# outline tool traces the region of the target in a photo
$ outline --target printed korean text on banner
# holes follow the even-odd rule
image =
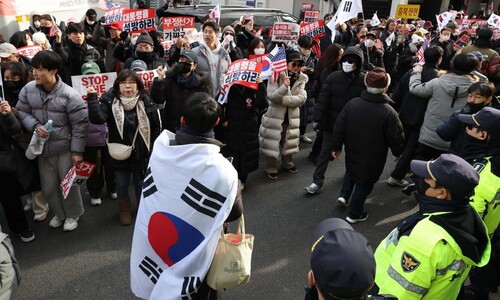
[[[272,35],[272,41],[275,42],[282,42],[297,41],[299,37],[300,30],[300,26],[299,24],[283,22],[275,22],[273,26]]]
[[[488,20],[487,19],[487,24],[492,26],[496,28],[500,28],[500,16],[497,15],[493,13],[491,13],[491,14]]]
[[[275,46],[275,48],[270,52],[268,56],[271,62],[272,80],[274,82],[276,82],[280,74],[288,69],[287,64],[285,47],[281,47]]]
[[[111,72],[109,73],[105,73],[89,75],[80,75],[71,77],[72,83],[72,87],[81,95],[83,100],[86,101],[87,97],[87,87],[92,86],[96,90],[98,97],[99,97],[107,91],[111,89],[115,80],[117,77],[117,72]]]
[[[303,3],[302,8],[303,12],[304,11],[312,10],[314,6],[314,4],[310,3]]]
[[[470,40],[471,40],[469,36],[465,34],[461,36],[460,39],[455,42],[452,43],[454,49],[457,51],[462,48],[468,45],[469,45]]]
[[[402,5],[398,4],[397,6],[396,13],[396,18],[407,19],[417,19],[419,14],[420,6],[421,5]]]
[[[172,47],[171,46],[176,42],[172,40],[165,40],[161,42],[161,46],[162,45],[164,50],[168,50]]]
[[[304,22],[307,23],[313,22],[318,20],[319,18],[320,11],[318,10],[308,10],[304,12]]]
[[[300,31],[301,35],[308,35],[312,37],[314,39],[318,39],[326,35],[325,29],[324,25],[323,20],[318,20],[311,23],[301,23],[300,26]]]
[[[172,133],[165,131],[157,138],[145,176],[140,204],[135,224],[130,260],[131,288],[136,297],[155,300],[192,299],[192,295],[198,290],[208,271],[217,246],[221,228],[234,203],[238,186],[237,173],[229,161],[220,154],[220,147],[209,144],[192,144],[181,147],[170,145],[170,140],[174,138]]]
[[[230,88],[233,84],[237,84],[256,90],[258,89],[259,85],[256,80],[262,70],[262,64],[257,62],[253,60],[242,59],[234,62],[230,65],[228,69],[224,78],[224,83],[220,93],[218,101],[221,104],[225,104],[227,97]]]
[[[138,76],[142,79],[144,86],[144,87],[146,90],[150,90],[153,82],[154,78],[158,77],[156,70],[147,70],[145,71],[140,71],[136,72]]]
[[[381,22],[380,21],[378,17],[377,12],[375,12],[371,20],[371,25],[375,27],[376,26],[380,25]]]
[[[76,176],[73,182],[73,186],[79,186],[83,185],[86,181],[93,173],[95,170],[96,166],[97,165],[92,163],[86,162],[84,161],[76,170]]]
[[[155,18],[156,18],[154,9],[124,9],[122,13],[123,31],[134,33],[139,33],[144,30],[149,31],[156,30]]]
[[[105,24],[108,24],[114,22],[121,22],[122,18],[123,8],[116,8],[108,10],[104,13]],[[123,28],[123,24],[121,24],[122,29]]]
[[[263,80],[268,79],[270,79],[272,75],[271,65],[271,61],[267,54],[257,55],[253,54],[255,55],[250,54],[249,56],[249,60],[252,60],[258,62],[262,64],[262,70],[260,76]]]
[[[74,165],[68,172],[63,179],[60,184],[61,191],[62,193],[63,199],[66,199],[72,186],[73,182],[76,177],[76,168]]]
[[[42,47],[39,45],[35,45],[31,46],[27,46],[16,49],[18,50],[18,54],[29,58],[32,59],[36,53],[37,53],[42,50]]]
[[[327,25],[330,29],[335,28],[335,25],[343,23],[355,17],[357,17],[358,13],[362,13],[363,11],[362,4],[362,0],[342,0],[338,7],[337,11],[331,21]]]
[[[166,17],[162,19],[163,24],[164,40],[176,40],[183,37],[188,36],[189,32],[195,29],[195,17],[189,17],[184,16],[180,17]]]

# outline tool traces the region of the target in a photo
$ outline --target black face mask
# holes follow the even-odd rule
[[[24,85],[25,84],[21,81],[3,81],[5,82],[5,86],[10,90],[14,92],[19,91]]]
[[[190,73],[192,64],[187,62],[178,62],[177,67],[180,73],[185,74]]]
[[[479,112],[485,105],[484,101],[483,103],[468,103],[469,109],[470,107],[470,112],[473,114]]]
[[[148,62],[152,60],[154,53],[153,51],[149,52],[141,51],[136,50],[135,52],[138,59],[142,60],[146,62]]]
[[[50,33],[50,27],[41,27],[41,31],[46,34],[46,35]]]
[[[417,177],[417,179],[415,183],[416,185],[416,190],[420,195],[425,196],[425,192],[430,188],[430,186],[425,180],[425,178],[421,177]]]

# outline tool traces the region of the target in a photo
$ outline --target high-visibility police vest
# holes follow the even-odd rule
[[[479,182],[474,191],[474,195],[471,199],[470,205],[475,208],[479,215],[482,217],[487,228],[488,234],[491,237],[500,223],[500,177],[499,177],[492,173],[491,166],[490,157],[489,157],[477,162],[472,166],[480,173]]]
[[[483,266],[489,261],[491,246],[489,242],[481,258],[480,262],[476,264],[469,258],[464,256],[459,246],[451,236],[440,226],[429,220],[430,216],[435,215],[446,214],[447,212],[429,214],[417,223],[409,235],[403,235],[398,239],[398,229],[393,230],[380,244],[375,252],[376,266],[376,272],[375,281],[380,289],[379,294],[391,294],[401,299],[409,300],[414,299],[455,299],[472,266]]]

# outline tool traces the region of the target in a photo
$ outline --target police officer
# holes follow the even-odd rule
[[[464,299],[489,299],[489,293],[497,288],[500,283],[500,233],[499,229],[500,213],[500,110],[490,107],[486,107],[475,114],[459,114],[457,118],[461,121],[466,124],[466,133],[480,142],[484,143],[485,151],[484,155],[476,160],[473,166],[479,172],[480,176],[479,184],[475,189],[470,204],[478,213],[483,219],[487,228],[492,244],[492,252],[490,260],[487,265],[481,268],[473,268],[470,275],[471,285],[465,287]]]
[[[412,160],[411,165],[412,172],[418,176],[416,197],[419,205],[419,211],[403,220],[380,244],[375,253],[377,267],[375,281],[380,293],[389,293],[406,300],[417,299],[455,299],[472,266],[484,266],[489,258],[491,247],[484,224],[473,208],[469,206],[469,197],[478,183],[479,177],[473,167],[460,157],[452,154],[442,154],[436,160],[430,161]]]

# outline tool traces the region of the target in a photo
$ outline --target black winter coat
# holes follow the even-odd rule
[[[438,46],[442,48],[443,50],[443,54],[441,64],[439,65],[439,69],[444,70],[450,70],[451,66],[451,60],[454,55],[455,55],[455,51],[453,46],[451,40],[443,43],[439,42],[439,35],[438,35],[431,41],[430,45],[433,46]]]
[[[372,47],[372,50],[368,51],[365,45],[363,43],[359,46],[363,52],[364,56],[363,72],[364,71],[368,71],[373,69],[377,67],[385,68],[383,59],[384,53],[383,51],[379,49],[375,46]]]
[[[131,145],[138,126],[138,122],[136,108],[125,112],[124,130],[123,139],[120,136],[112,111],[112,104],[114,97],[111,90],[101,96],[100,100],[97,99],[97,94],[93,93],[87,95],[89,115],[90,122],[94,124],[100,124],[107,123],[108,127],[108,138],[110,143],[119,143],[127,145]],[[135,148],[129,159],[121,161],[113,159],[107,154],[106,160],[106,165],[114,169],[128,170],[132,170],[132,167],[138,163],[142,166],[142,172],[146,170],[154,142],[161,132],[160,119],[157,105],[146,94],[141,96],[139,101],[143,101],[145,106],[145,110],[149,120],[150,126],[150,150],[149,152],[140,134],[138,132],[135,144]]]
[[[386,71],[392,74],[393,70],[397,67],[399,57],[403,50],[403,43],[398,44],[397,40],[400,34],[396,30],[394,31],[395,37],[391,44],[388,46],[386,42],[387,38],[392,34],[388,31],[384,30],[381,35],[380,39],[383,44],[384,48],[384,54],[383,58]]]
[[[347,103],[338,118],[333,131],[333,150],[338,151],[342,150],[342,145],[345,145],[346,161],[346,171],[357,183],[364,184],[372,184],[377,182],[384,168],[389,148],[394,156],[400,156],[403,150],[403,144],[404,138],[403,129],[396,112],[389,104],[392,100],[386,94],[372,94],[364,90],[360,97],[353,99]]]
[[[101,55],[97,49],[85,43],[80,47],[70,41],[69,41],[67,47],[63,47],[61,43],[54,43],[54,51],[60,55],[63,59],[64,67],[63,72],[61,72],[61,77],[66,84],[72,86],[71,76],[78,75],[82,75],[81,70],[82,65],[87,62],[95,62],[99,67],[102,73],[106,71],[103,57]]]
[[[254,34],[250,32],[248,32],[245,28],[241,28],[241,29],[236,36],[236,44],[241,50],[243,57],[248,57],[248,48],[249,44],[252,40],[256,38]]]
[[[221,153],[226,157],[233,157],[233,165],[238,173],[239,179],[245,182],[246,175],[251,172],[257,170],[259,158],[258,117],[259,111],[265,110],[268,105],[266,97],[266,89],[265,84],[261,83],[258,90],[254,90],[238,85],[233,85],[230,89],[227,100],[223,107],[224,113],[221,123],[227,122],[227,127],[220,127],[221,138],[217,138],[227,145],[221,148]]]
[[[422,125],[429,98],[423,98],[415,95],[409,92],[409,81],[413,70],[409,70],[400,80],[394,91],[392,99],[395,103],[394,108],[399,111],[399,116],[402,123],[413,126],[418,127]],[[423,67],[422,73],[422,84],[438,77],[438,70],[435,65],[431,65],[426,63]]]
[[[328,132],[332,132],[336,119],[348,101],[356,97],[359,97],[366,88],[364,81],[365,73],[346,73],[340,70],[330,74],[322,85],[321,92],[314,110],[313,120],[320,124],[320,128]]]
[[[178,72],[176,66],[174,66],[165,72],[165,78],[161,80],[157,78],[154,79],[150,93],[151,97],[157,104],[161,104],[165,103],[164,109],[162,111],[162,116],[163,128],[175,133],[180,126],[180,119],[183,114],[183,109],[187,98],[192,94],[196,92],[205,92],[212,95],[213,87],[210,76],[196,71],[192,74],[195,78],[191,88],[183,88],[178,82],[178,76],[180,72]]]
[[[417,54],[411,51],[409,46],[408,46],[406,47],[405,47],[402,53],[399,58],[397,68],[397,77],[400,78],[404,76],[404,75],[407,71],[412,69],[414,62],[413,57],[417,55]]]

